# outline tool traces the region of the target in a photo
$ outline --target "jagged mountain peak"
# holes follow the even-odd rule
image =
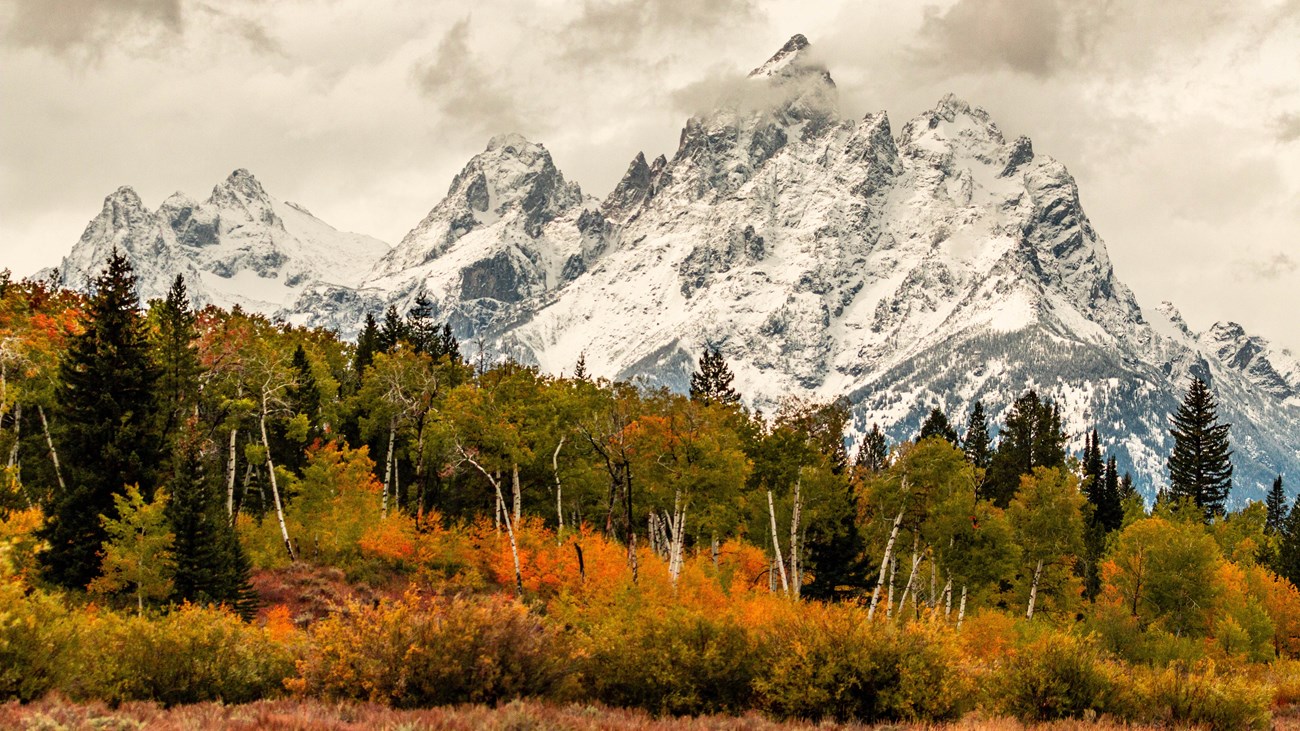
[[[826,70],[824,66],[809,62],[807,50],[812,46],[803,34],[795,34],[772,56],[764,63],[750,72],[748,76],[752,78],[768,78],[779,75],[793,75],[805,72],[810,68],[822,71]]]

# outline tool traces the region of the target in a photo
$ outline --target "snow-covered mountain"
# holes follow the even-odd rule
[[[1057,401],[1077,449],[1092,426],[1149,495],[1164,481],[1168,421],[1193,373],[1209,380],[1221,400],[1221,416],[1233,425],[1238,500],[1259,497],[1276,474],[1300,475],[1300,367],[1293,356],[1227,322],[1194,334],[1170,303],[1145,309],[1114,273],[1104,243],[1085,216],[1076,183],[1061,163],[1036,152],[1027,137],[1008,141],[986,112],[950,95],[895,131],[884,111],[849,120],[840,114],[834,80],[796,35],[714,111],[688,119],[672,158],[635,156],[615,190],[602,200],[586,196],[559,172],[545,148],[515,135],[498,137],[468,163],[424,220],[356,282],[313,279],[285,311],[292,321],[354,332],[364,314],[426,294],[461,337],[554,373],[569,371],[583,352],[592,373],[683,389],[705,344],[720,348],[736,373],[736,385],[755,405],[769,411],[785,396],[850,399],[857,432],[878,421],[895,439],[912,438],[929,408],[940,405],[959,423],[978,399],[996,422],[1027,386]],[[87,230],[153,230],[131,223],[136,207],[110,205]],[[171,266],[160,252],[149,266]]]
[[[249,172],[240,168],[213,189],[208,199],[200,203],[179,191],[163,201],[156,211],[150,211],[131,187],[122,187],[106,198],[101,212],[87,226],[81,238],[59,267],[60,280],[67,286],[81,287],[100,270],[114,246],[129,257],[135,268],[142,300],[165,296],[177,273],[184,274],[195,304],[235,305],[272,316],[288,312],[304,294],[325,286],[355,287],[374,262],[389,250],[389,245],[367,236],[337,231],[301,206],[272,198]]]

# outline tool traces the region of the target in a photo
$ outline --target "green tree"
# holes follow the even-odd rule
[[[1049,607],[1059,613],[1072,608],[1072,601],[1080,592],[1074,569],[1083,548],[1084,525],[1082,514],[1084,499],[1080,493],[1076,477],[1065,469],[1037,467],[1031,475],[1021,477],[1021,487],[1007,512],[1023,555],[1021,569],[1022,589],[1027,595],[1027,618],[1032,619],[1039,602],[1046,597],[1051,600]]]
[[[1050,401],[1041,401],[1035,391],[1030,390],[1015,401],[1008,414],[1006,425],[1001,432],[999,444],[993,456],[983,488],[984,494],[1000,508],[1008,506],[1019,488],[1021,476],[1031,474],[1036,467],[1064,467],[1066,435],[1062,432],[1059,412]]]
[[[871,429],[865,433],[858,449],[855,460],[855,465],[872,473],[877,473],[885,469],[889,462],[889,450],[886,438],[878,424],[873,423]]]
[[[917,442],[921,441],[931,437],[937,436],[947,441],[954,446],[959,446],[959,441],[956,431],[951,425],[943,410],[934,406],[921,427]]]
[[[399,314],[395,305],[390,305],[385,312],[384,322],[378,331],[377,349],[381,352],[388,353],[393,351],[400,342],[409,340],[410,334],[406,324]]]
[[[199,395],[199,379],[202,371],[196,346],[196,317],[191,308],[184,277],[178,274],[164,300],[155,302],[150,314],[154,325],[152,344],[155,361],[158,367],[157,395],[160,436],[170,445],[166,459],[168,466],[164,471],[168,479],[175,473],[177,458],[174,452],[179,439],[182,425],[193,416]]]
[[[1132,523],[1120,533],[1105,572],[1108,588],[1128,611],[1144,625],[1156,624],[1170,633],[1204,637],[1209,631],[1210,614],[1216,598],[1215,572],[1221,560],[1216,544],[1200,523],[1168,520],[1161,517],[1152,517]]]
[[[1278,539],[1277,556],[1274,569],[1279,575],[1289,580],[1293,585],[1300,586],[1300,495],[1297,496],[1283,524]]]
[[[107,536],[99,515],[115,516],[114,497],[128,484],[139,485],[146,496],[151,496],[162,450],[157,431],[155,389],[159,374],[150,354],[144,320],[139,311],[134,275],[127,259],[114,250],[104,271],[95,279],[84,332],[73,338],[61,363],[57,399],[61,428],[59,453],[66,457],[66,488],[53,496],[41,534],[49,548],[40,555],[46,578],[67,588],[83,588],[99,573],[99,551]]]
[[[734,376],[725,360],[716,348],[708,347],[700,359],[699,370],[692,374],[690,385],[690,399],[715,404],[732,405],[740,402],[740,395],[732,386]]]
[[[1267,521],[1266,526],[1269,533],[1276,534],[1282,531],[1286,520],[1288,503],[1284,488],[1282,475],[1278,475],[1274,481],[1266,499],[1267,513]]]
[[[161,600],[171,596],[175,569],[173,547],[175,536],[169,531],[165,513],[168,500],[165,490],[157,490],[153,501],[146,501],[137,486],[128,485],[124,494],[113,495],[116,518],[99,515],[108,538],[103,547],[101,575],[90,582],[88,587],[92,593],[113,594],[129,588],[135,596],[138,611],[143,612],[145,600]]]
[[[367,313],[363,327],[359,334],[353,360],[353,369],[358,387],[366,369],[370,366],[376,353],[381,350],[379,329],[373,314]]]
[[[1218,423],[1216,402],[1206,383],[1198,377],[1194,377],[1182,404],[1172,418],[1171,434],[1174,439],[1174,449],[1167,462],[1170,478],[1170,491],[1173,498],[1190,497],[1205,514],[1206,519],[1223,514],[1225,502],[1231,489],[1233,468],[1231,461],[1232,451],[1229,447],[1229,425]]]
[[[992,449],[986,416],[981,402],[977,400],[969,416],[963,447],[967,459],[976,467],[982,469],[988,469],[992,455]]]
[[[254,596],[250,582],[248,562],[225,510],[224,497],[205,472],[196,437],[188,435],[181,450],[181,459],[170,486],[170,494],[164,512],[174,537],[173,550],[174,561],[173,598],[196,603],[226,604],[247,618],[252,615]]]

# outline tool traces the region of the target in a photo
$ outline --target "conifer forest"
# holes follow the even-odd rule
[[[1169,421],[1168,487],[1152,499],[1139,494],[1094,433],[1072,454],[1057,406],[1026,386],[1003,423],[990,423],[980,403],[969,414],[933,410],[913,440],[893,444],[879,428],[850,435],[847,403],[788,400],[771,414],[748,410],[722,354],[703,345],[688,395],[591,377],[580,358],[563,378],[479,357],[424,305],[373,314],[355,342],[238,310],[194,309],[181,276],[165,298],[141,304],[126,257],[112,256],[85,295],[43,281],[0,279],[0,702],[0,725],[88,727],[100,716],[166,729],[224,723],[239,728],[723,728],[735,716],[757,729],[812,724],[1033,724],[1076,718],[1103,724],[1259,728],[1290,717],[1300,690],[1300,514],[1281,475],[1264,500],[1231,511],[1233,439],[1211,385],[1194,378]]]

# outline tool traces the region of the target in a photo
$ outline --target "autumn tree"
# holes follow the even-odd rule
[[[107,535],[102,554],[102,573],[90,582],[88,588],[92,593],[112,594],[128,589],[134,594],[138,612],[143,612],[145,601],[163,600],[172,594],[175,563],[173,548],[175,537],[169,530],[165,513],[168,500],[166,490],[158,490],[153,500],[146,501],[137,486],[128,485],[123,493],[113,495],[115,517],[99,516]]]
[[[1022,476],[1020,489],[1008,510],[1008,515],[1022,551],[1021,584],[1027,596],[1026,618],[1032,620],[1040,598],[1046,594],[1052,598],[1053,609],[1070,609],[1072,599],[1078,596],[1080,590],[1074,569],[1083,548],[1084,526],[1082,512],[1084,501],[1074,475],[1063,469],[1038,467],[1031,475]]]

